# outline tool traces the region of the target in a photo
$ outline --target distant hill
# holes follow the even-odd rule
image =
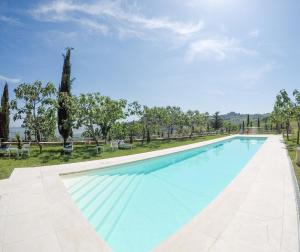
[[[221,118],[226,121],[230,121],[232,123],[238,125],[243,123],[241,122],[245,121],[245,125],[246,123],[248,114],[242,114],[234,112],[231,112],[223,115],[221,115]],[[252,121],[254,125],[256,124],[257,120],[258,117],[262,123],[266,117],[267,118],[270,114],[268,113],[264,113],[266,114],[249,114],[250,118],[250,121]]]

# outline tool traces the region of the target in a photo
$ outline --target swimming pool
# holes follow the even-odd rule
[[[63,180],[72,198],[83,214],[96,231],[109,245],[115,252],[137,252],[150,251],[161,242],[166,239],[194,217],[214,199],[233,179],[243,168],[264,142],[267,138],[259,138],[236,137],[201,147],[164,156],[102,169],[87,172],[75,175],[63,175]]]

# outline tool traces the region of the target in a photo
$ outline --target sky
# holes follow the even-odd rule
[[[300,85],[300,14],[300,0],[153,0],[149,1],[115,0],[53,0],[0,0],[0,86],[1,90],[7,80],[13,97],[13,89],[20,83],[40,80],[45,83],[51,80],[57,87],[60,81],[63,61],[62,55],[67,47],[74,47],[71,58],[73,83],[72,92],[76,94],[87,92],[99,92],[117,99],[122,98],[150,106],[176,105],[185,109],[194,109],[211,113],[218,111],[225,113],[232,111],[243,113],[264,113],[272,110],[276,94],[283,88],[290,93]]]

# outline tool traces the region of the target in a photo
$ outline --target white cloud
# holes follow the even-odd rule
[[[90,31],[94,32],[98,32],[105,35],[108,31],[108,27],[96,21],[88,19],[74,19],[74,22],[78,23],[78,24],[84,28],[88,29]]]
[[[121,37],[126,33],[131,35],[143,33],[151,31],[164,31],[181,36],[187,36],[199,32],[203,27],[203,22],[192,23],[180,22],[171,20],[167,17],[154,17],[150,18],[145,16],[137,11],[133,11],[131,6],[125,5],[118,1],[98,1],[92,4],[89,4],[64,0],[57,0],[49,3],[41,5],[30,12],[36,18],[42,21],[61,22],[71,22],[79,24],[84,27],[90,28],[101,31],[103,34],[107,34],[108,30],[107,23],[109,26],[111,31],[122,31]]]
[[[0,15],[0,22],[4,22],[10,25],[12,25],[17,26],[22,24],[19,20],[12,17],[7,16],[3,15]]]
[[[249,33],[249,34],[250,37],[254,38],[258,38],[260,35],[260,30],[256,29],[252,31]]]
[[[135,38],[151,41],[166,41],[170,50],[181,48],[186,49],[185,57],[185,61],[190,63],[199,58],[206,59],[223,60],[229,57],[229,55],[238,53],[249,54],[253,52],[241,46],[241,41],[234,38],[226,37],[220,37],[212,32],[207,33],[212,35],[204,37],[204,23],[200,20],[196,22],[186,22],[175,20],[165,16],[157,17],[151,17],[144,15],[136,5],[129,5],[126,0],[117,0],[113,1],[103,0],[96,0],[91,3],[87,3],[82,0],[75,1],[73,0],[54,0],[47,3],[43,3],[30,11],[32,16],[39,21],[50,22],[65,22],[73,24],[92,34],[97,34],[115,36],[120,39]],[[81,30],[72,29],[72,32],[81,32]]]
[[[277,67],[275,64],[271,63],[266,63],[258,68],[245,71],[240,74],[240,79],[248,81],[253,83],[258,81],[262,79],[267,74],[272,71]]]
[[[202,39],[195,41],[190,44],[185,56],[186,62],[191,62],[198,58],[205,59],[211,59],[220,61],[226,59],[230,54],[235,53],[251,54],[252,53],[250,50],[246,49],[241,46],[239,41],[233,38],[224,38],[222,39]]]
[[[21,81],[21,79],[17,78],[11,78],[1,75],[0,76],[0,80],[10,83],[17,84],[15,83],[20,83]]]

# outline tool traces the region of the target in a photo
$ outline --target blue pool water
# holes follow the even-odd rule
[[[165,156],[108,168],[96,170],[74,176],[70,175],[63,176],[63,181],[76,204],[89,222],[103,239],[109,244],[113,251],[120,252],[137,252],[150,251],[161,242],[166,239],[194,217],[214,199],[233,180],[264,142],[266,138],[255,138],[238,137],[223,141],[202,147]]]

